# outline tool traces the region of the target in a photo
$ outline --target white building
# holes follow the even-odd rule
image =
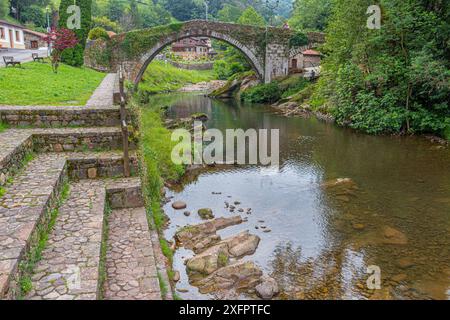
[[[2,20],[0,20],[0,48],[8,48],[25,49],[24,34],[24,27]]]

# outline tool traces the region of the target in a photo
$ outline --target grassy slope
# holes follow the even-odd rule
[[[139,86],[140,90],[152,93],[157,93],[177,90],[187,84],[212,80],[217,78],[212,70],[201,71],[193,70],[185,70],[176,68],[169,64],[166,65],[163,61],[153,61],[148,67],[144,75],[143,80]]]
[[[101,82],[105,75],[90,69],[84,68],[75,68],[61,64],[57,74],[53,73],[50,63],[43,64],[30,62],[23,64],[23,69],[17,68],[0,68],[0,105],[84,105],[90,97],[92,93]]]

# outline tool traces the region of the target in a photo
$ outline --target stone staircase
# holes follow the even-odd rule
[[[122,137],[119,125],[120,115],[119,108],[112,105],[114,75],[108,75],[94,94],[86,107],[0,107],[0,118],[11,126],[20,126],[0,133],[0,285],[0,299],[113,299],[162,299],[157,272],[165,272],[159,261],[158,240],[156,232],[149,228],[142,194],[140,178],[123,178]],[[132,173],[136,173],[138,166],[136,157],[132,151],[131,156]]]

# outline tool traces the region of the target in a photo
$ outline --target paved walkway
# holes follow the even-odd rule
[[[86,180],[71,184],[70,196],[60,209],[54,228],[49,237],[46,248],[42,253],[42,258],[35,268],[35,274],[32,278],[33,288],[26,299],[54,299],[69,300],[73,299],[94,300],[98,297],[99,270],[103,223],[104,207],[106,196],[103,182]]]
[[[42,50],[32,50],[24,49],[26,50],[18,49],[9,49],[7,50],[0,50],[0,67],[4,67],[5,65],[4,66],[3,56],[13,56],[15,60],[15,61],[19,61],[23,63],[33,61],[32,58],[32,53],[37,53],[42,57],[47,57],[48,53],[48,49]]]
[[[150,300],[161,299],[161,295],[157,275],[156,265],[146,215],[145,208],[140,208],[113,210],[109,218],[109,234],[106,258],[107,276],[104,297],[105,299]]]
[[[86,104],[87,107],[104,107],[113,106],[113,97],[114,85],[116,74],[111,73],[106,75],[99,87],[95,90],[93,94]]]

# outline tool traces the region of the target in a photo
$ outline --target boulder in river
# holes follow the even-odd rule
[[[408,241],[406,235],[400,231],[392,227],[388,226],[387,226],[383,228],[383,235],[384,237],[382,242],[386,244],[401,245],[406,245]]]
[[[211,293],[216,293],[225,290],[232,290],[247,291],[254,288],[259,284],[262,273],[261,269],[249,260],[244,262],[238,262],[219,269],[208,276],[197,281],[193,281],[193,285],[199,288],[200,293],[204,294]]]
[[[230,226],[235,225],[242,223],[242,217],[238,215],[226,218],[222,217],[199,224],[191,226],[191,225],[186,226],[177,231],[175,235],[176,240],[181,243],[181,245],[188,249],[193,249],[197,243],[199,243],[206,238],[216,234],[216,231],[223,229]]]
[[[208,208],[203,208],[198,210],[198,215],[204,220],[214,219],[214,215],[212,209]]]
[[[189,259],[186,264],[189,273],[197,273],[205,275],[212,273],[218,269],[227,265],[230,258],[239,258],[244,256],[253,254],[258,246],[260,239],[258,236],[250,234],[248,231],[244,231],[235,236],[223,240],[211,247]]]
[[[256,286],[255,288],[257,295],[261,298],[265,300],[267,300],[271,299],[279,293],[279,288],[277,282],[272,278],[268,276],[263,276],[261,279],[261,283]]]
[[[176,210],[181,210],[186,208],[187,206],[185,202],[181,201],[176,201],[172,203],[172,207]]]

